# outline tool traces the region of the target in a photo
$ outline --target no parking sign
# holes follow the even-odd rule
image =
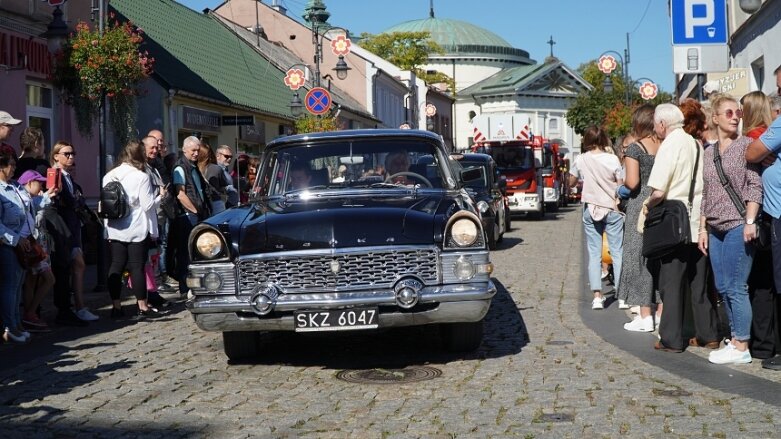
[[[313,87],[306,95],[304,101],[306,109],[313,115],[321,115],[327,112],[331,108],[332,102],[331,95],[325,88],[319,87]]]

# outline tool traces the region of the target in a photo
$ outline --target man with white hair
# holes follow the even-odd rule
[[[671,352],[681,352],[691,345],[715,349],[719,347],[716,310],[707,293],[707,277],[709,266],[706,255],[699,251],[697,245],[699,233],[705,233],[705,224],[700,225],[700,211],[703,187],[703,155],[700,147],[693,137],[683,130],[684,115],[676,105],[666,103],[656,106],[654,117],[654,131],[663,141],[658,150],[648,183],[653,190],[643,210],[651,208],[666,200],[679,200],[688,206],[693,179],[693,198],[689,211],[690,241],[673,252],[661,258],[658,279],[664,309],[659,327],[660,340],[655,344],[655,349]],[[690,287],[695,330],[695,337],[687,341],[683,339],[684,299],[687,283]]]
[[[169,232],[169,252],[175,247],[176,257],[176,277],[179,282],[179,293],[183,296],[187,294],[186,277],[190,260],[187,245],[190,233],[196,224],[210,216],[209,203],[204,197],[204,190],[208,188],[207,183],[198,168],[197,163],[201,142],[196,136],[189,136],[183,140],[182,155],[173,171],[172,181],[177,201],[177,216],[174,220],[172,228]]]

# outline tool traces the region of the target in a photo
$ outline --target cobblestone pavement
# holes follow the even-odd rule
[[[228,365],[223,354],[220,334],[198,331],[186,310],[156,321],[136,323],[103,321],[84,337],[67,339],[54,334],[36,339],[31,346],[0,348],[0,364],[17,357],[18,350],[37,348],[38,355],[0,369],[0,437],[48,438],[93,437],[319,437],[332,438],[487,437],[516,436],[525,437],[781,437],[780,408],[694,383],[622,352],[586,327],[577,311],[586,299],[581,278],[581,227],[577,209],[566,209],[544,221],[514,221],[514,229],[492,256],[499,292],[486,319],[486,340],[477,352],[463,356],[441,352],[435,328],[414,328],[374,334],[330,334],[326,336],[277,335],[264,337],[265,354],[252,364]],[[442,376],[426,381],[400,385],[352,384],[335,378],[341,369],[394,368],[423,365],[439,368]],[[756,364],[749,366],[759,380],[777,386],[781,376],[761,375]],[[642,342],[652,345],[652,336]]]

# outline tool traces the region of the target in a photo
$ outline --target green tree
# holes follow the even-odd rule
[[[451,92],[455,90],[454,80],[449,76],[440,72],[423,70],[419,67],[425,65],[430,55],[444,53],[442,47],[432,40],[429,32],[395,32],[391,33],[374,35],[363,33],[360,37],[360,46],[380,57],[405,70],[414,71],[419,78],[430,84],[444,83]]]
[[[630,93],[629,106],[625,102],[625,94],[627,82],[621,73],[622,69],[620,64],[608,79],[613,89],[609,92],[605,90],[605,76],[598,68],[596,61],[592,61],[579,66],[578,71],[582,77],[593,86],[592,90],[582,92],[576,99],[575,103],[569,108],[567,115],[567,121],[577,134],[582,134],[588,126],[595,125],[603,127],[611,138],[615,138],[627,134],[631,128],[631,115],[637,107],[647,102],[656,105],[663,102],[670,102],[672,98],[671,94],[661,91],[652,101],[644,101],[641,97],[637,88],[633,87]]]

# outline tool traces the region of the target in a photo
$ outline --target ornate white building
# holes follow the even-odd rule
[[[566,111],[578,93],[590,86],[578,73],[555,58],[548,58],[544,64],[537,64],[526,51],[515,47],[493,32],[460,20],[436,18],[432,7],[428,18],[404,22],[388,29],[382,33],[429,31],[433,40],[443,48],[444,53],[431,56],[424,69],[442,72],[452,77],[456,84],[456,101],[452,119],[456,149],[466,149],[471,143],[472,127],[470,120],[475,115],[526,114],[531,115],[531,127],[534,134],[556,139],[566,148],[573,152],[579,151],[580,139],[566,123]]]

